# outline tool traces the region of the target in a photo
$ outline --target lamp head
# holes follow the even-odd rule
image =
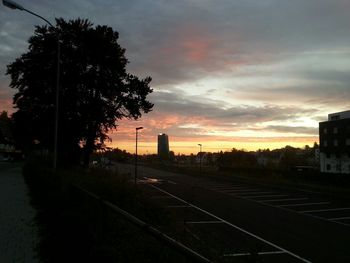
[[[140,130],[144,128],[142,127],[137,127],[136,130]]]
[[[9,7],[7,8],[15,9],[24,10],[24,7],[11,0],[2,0],[4,6]]]

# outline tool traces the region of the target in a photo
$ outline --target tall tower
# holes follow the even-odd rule
[[[169,144],[168,135],[164,134],[165,133],[160,133],[158,136],[158,156],[163,159],[168,159],[169,157]]]

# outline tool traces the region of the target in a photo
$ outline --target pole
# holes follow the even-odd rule
[[[200,176],[202,173],[202,144],[198,144],[200,147],[199,158],[200,156]]]
[[[135,146],[136,144],[135,149],[135,169],[134,182],[136,186],[137,178],[137,162],[138,156],[137,152],[138,136],[138,129],[136,129],[136,142]]]
[[[138,130],[140,130],[144,128],[142,127],[137,127],[136,129],[135,127],[136,134],[136,138],[135,142],[136,140],[135,147],[135,167],[134,182],[136,186],[137,180],[137,169],[138,155],[137,151],[138,147]]]
[[[55,128],[54,139],[54,157],[53,166],[56,171],[57,166],[57,162],[58,144],[58,137],[59,117],[59,92],[60,68],[60,44],[59,35],[57,31],[57,66],[56,71],[57,69],[56,76],[56,98],[55,121],[55,125],[54,130]]]
[[[16,9],[27,12],[28,13],[39,18],[44,21],[53,28],[54,28],[56,32],[57,42],[57,56],[56,77],[56,91],[55,112],[54,143],[54,149],[53,166],[55,170],[57,167],[57,159],[58,137],[58,132],[59,104],[59,91],[60,69],[60,38],[58,30],[54,27],[52,23],[43,17],[25,8],[21,5],[11,0],[2,0],[3,4],[7,7],[12,9]]]

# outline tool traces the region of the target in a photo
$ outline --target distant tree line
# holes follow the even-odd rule
[[[303,148],[298,148],[290,146],[287,146],[283,148],[271,150],[269,149],[260,149],[254,152],[252,151],[238,150],[233,148],[231,151],[222,152],[221,150],[217,155],[216,165],[220,167],[250,168],[257,168],[276,169],[289,170],[299,166],[299,167],[303,166],[318,167],[317,154],[318,145],[316,142],[312,148],[307,145]]]
[[[139,161],[152,164],[165,164],[191,166],[198,166],[201,158],[203,166],[210,166],[224,169],[228,168],[245,169],[256,169],[289,170],[301,167],[317,168],[319,165],[317,157],[318,144],[314,143],[313,148],[307,145],[302,148],[287,146],[283,148],[270,150],[271,149],[260,149],[256,151],[248,151],[234,148],[229,151],[211,152],[205,152],[187,155],[181,154],[176,155],[172,151],[167,160],[165,160],[156,154],[151,154],[139,155]],[[134,155],[118,149],[113,149],[101,154],[114,161],[133,162]]]

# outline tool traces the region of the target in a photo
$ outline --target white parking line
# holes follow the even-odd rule
[[[290,201],[297,201],[306,200],[310,198],[286,198],[284,199],[278,199],[264,200],[264,202],[275,202]]]
[[[256,198],[271,197],[285,197],[289,195],[261,195],[259,196],[249,196],[249,198]]]
[[[186,221],[186,224],[211,224],[224,223],[223,221]]]
[[[281,205],[278,206],[282,207],[294,207],[301,206],[316,205],[322,205],[329,204],[332,202],[320,202],[316,203],[305,203],[293,204]]]
[[[167,194],[180,201],[189,205],[194,208],[224,223],[240,231],[265,243],[294,257],[304,262],[311,263],[311,261],[301,257],[296,254],[277,245],[258,236],[250,232],[231,223],[207,211],[184,200],[160,188],[154,185],[149,185],[149,186],[159,190],[159,191]]]
[[[337,218],[329,218],[328,220],[334,221],[339,220],[346,220],[350,219],[350,217],[341,217]]]
[[[246,256],[250,256],[253,254],[251,253],[234,253],[230,254],[224,254],[223,257],[233,257]],[[265,252],[259,252],[256,254],[260,255],[264,255],[279,254],[283,254],[287,252],[283,251],[267,251]]]
[[[344,208],[340,208],[328,209],[312,210],[300,211],[302,213],[306,213],[321,212],[334,211],[349,210],[350,210],[350,208],[348,207]]]

